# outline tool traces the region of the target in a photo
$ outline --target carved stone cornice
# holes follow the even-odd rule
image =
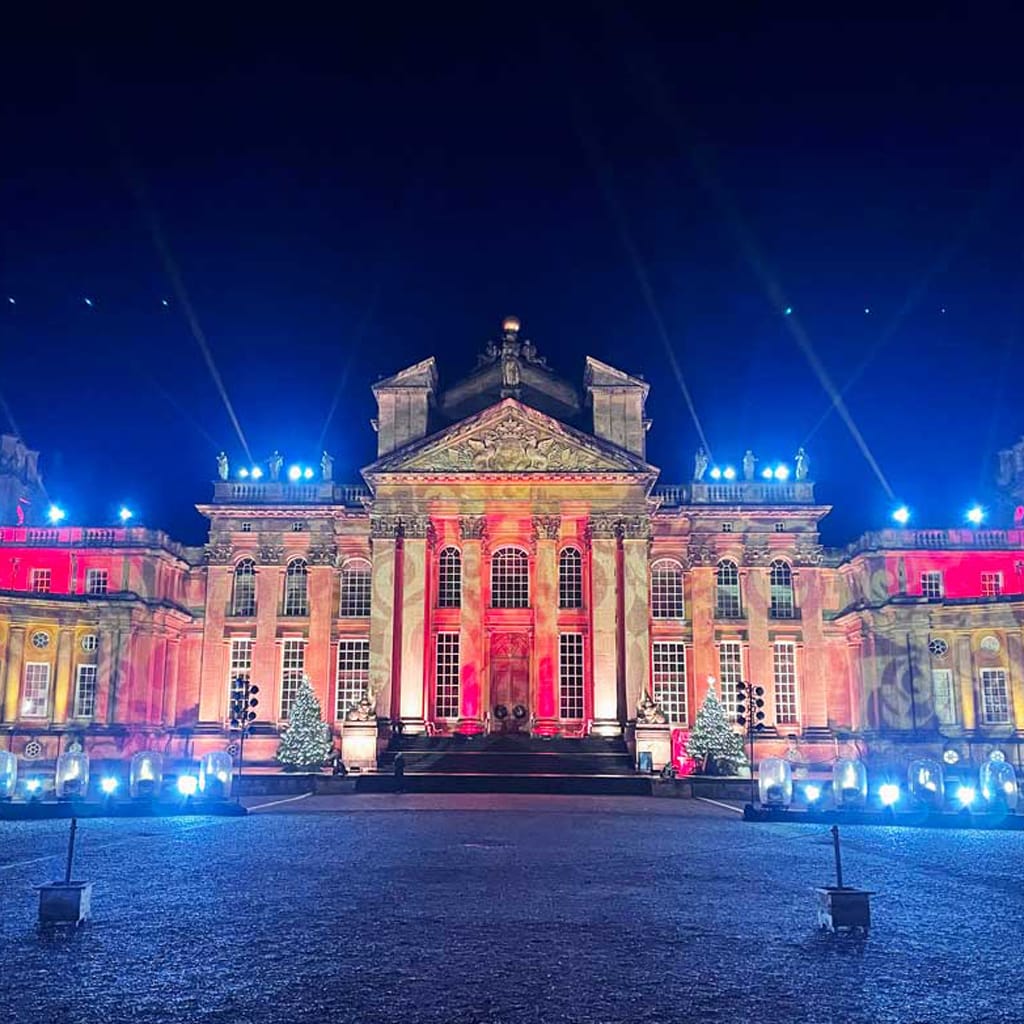
[[[283,545],[271,543],[262,543],[257,551],[257,559],[260,564],[268,565],[281,564],[284,558],[285,549]]]
[[[487,526],[485,516],[476,516],[468,515],[459,517],[459,526],[461,539],[464,541],[469,540],[481,540],[485,539]]]
[[[824,548],[820,543],[805,541],[803,542],[798,542],[794,550],[794,562],[797,565],[808,566],[817,566],[822,563],[824,556]]]
[[[402,536],[408,539],[423,539],[427,538],[431,526],[430,517],[426,515],[401,516],[401,526]]]
[[[370,516],[370,539],[394,539],[402,535],[402,517],[394,514],[379,514]]]
[[[532,517],[533,535],[535,540],[548,540],[557,541],[559,537],[561,528],[561,517],[556,515],[536,515]]]
[[[717,564],[718,560],[718,555],[713,546],[706,544],[691,544],[687,552],[690,564],[695,567],[702,566],[713,566]]]
[[[308,563],[312,565],[325,565],[332,566],[336,564],[337,558],[335,547],[325,545],[311,548],[306,557]]]
[[[762,566],[767,564],[771,556],[771,552],[767,544],[748,543],[744,549],[742,563],[745,566]]]

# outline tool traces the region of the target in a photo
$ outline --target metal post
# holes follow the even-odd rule
[[[65,874],[65,883],[70,884],[72,877],[75,843],[77,827],[77,817],[71,819],[69,840]]]
[[[837,888],[843,889],[843,882],[841,856],[839,829],[837,825],[833,825],[830,830],[833,838],[837,884]]]
[[[757,802],[757,788],[755,782],[755,757],[754,744],[755,738],[752,687],[748,687],[748,703],[750,706],[748,709],[748,730],[750,754],[751,805],[754,806]]]

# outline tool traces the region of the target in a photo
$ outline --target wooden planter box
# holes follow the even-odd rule
[[[820,929],[832,932],[858,929],[867,934],[870,927],[870,896],[875,894],[871,891],[847,886],[842,887],[830,886],[816,889],[818,900],[817,920]]]
[[[91,910],[91,899],[92,883],[79,881],[53,882],[39,886],[39,920],[41,924],[70,924],[76,926],[89,918]]]

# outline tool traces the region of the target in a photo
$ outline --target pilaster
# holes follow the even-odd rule
[[[484,669],[482,549],[486,533],[486,520],[484,516],[462,516],[459,521],[462,544],[462,587],[460,621],[460,712],[459,729],[463,732],[477,732],[481,729],[482,706],[482,676]]]
[[[557,548],[560,529],[560,518],[556,516],[533,516],[533,538],[536,549],[533,594],[531,600],[535,627],[534,640],[535,675],[537,690],[535,708],[530,709],[536,714],[538,731],[553,733],[556,729],[560,711],[558,695],[558,607]]]
[[[9,630],[5,688],[2,706],[3,720],[7,722],[15,722],[18,716],[22,672],[24,657],[25,627],[18,625],[12,625]]]
[[[617,736],[622,732],[618,706],[618,676],[617,567],[618,527],[615,521],[602,517],[592,517],[590,524],[591,592],[591,620],[593,644],[594,714],[593,732],[598,735]]]
[[[70,627],[60,627],[58,634],[56,657],[53,714],[53,722],[58,725],[68,721],[71,687],[72,689],[72,649],[75,631]]]

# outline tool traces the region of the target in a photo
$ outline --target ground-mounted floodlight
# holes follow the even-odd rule
[[[141,751],[133,755],[130,763],[129,786],[130,795],[134,798],[158,796],[160,791],[163,775],[163,759],[160,753],[153,751]]]
[[[87,754],[79,749],[69,749],[59,756],[56,763],[55,778],[55,791],[58,798],[68,798],[74,796],[84,796],[88,788],[90,768],[90,760]]]
[[[786,808],[792,803],[793,791],[792,770],[788,761],[778,757],[768,757],[761,760],[758,767],[758,778],[760,802],[764,806]]]
[[[836,806],[843,809],[862,808],[866,805],[868,787],[866,769],[862,762],[856,759],[840,758],[833,764],[833,794]]]

